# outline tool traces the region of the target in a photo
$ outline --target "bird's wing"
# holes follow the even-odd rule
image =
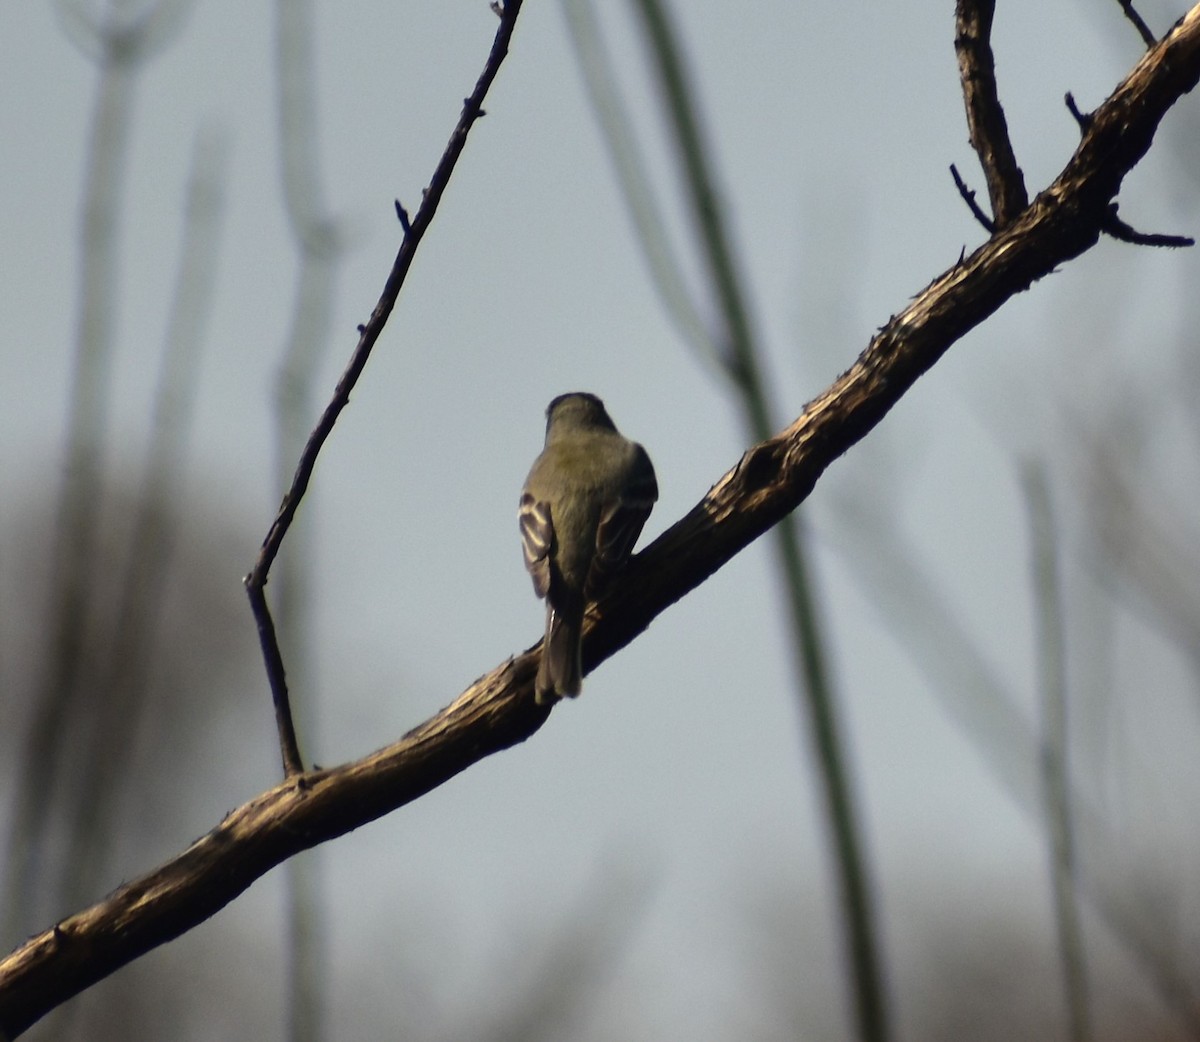
[[[554,541],[554,531],[550,503],[543,501],[537,501],[531,493],[525,492],[520,499],[519,519],[525,566],[531,576],[536,594],[540,598],[545,598],[550,589],[550,554]]]
[[[630,555],[658,497],[658,490],[653,468],[644,450],[637,446],[638,450],[630,480],[620,497],[603,509],[598,523],[596,535],[596,552],[588,577],[586,595],[591,599],[602,593],[611,575],[622,567]]]

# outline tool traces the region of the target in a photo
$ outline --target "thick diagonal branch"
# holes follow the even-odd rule
[[[1061,175],[1016,218],[971,255],[937,278],[877,334],[853,366],[810,404],[786,430],[749,450],[689,513],[632,561],[627,577],[589,615],[584,664],[591,669],[636,637],[657,615],[698,585],[803,501],[827,466],[870,431],[913,384],[959,339],[1015,295],[1094,244],[1123,178],[1144,155],[1165,112],[1200,79],[1200,5],[1151,50],[1102,106]],[[0,1032],[14,1037],[58,1004],[146,952],[187,931],[226,905],[272,868],[299,851],[345,834],[417,798],[486,756],[528,738],[544,723],[549,711],[535,704],[531,689],[538,656],[533,649],[495,668],[442,711],[395,743],[356,762],[291,778],[247,803],[173,860],[30,940],[0,962]]]

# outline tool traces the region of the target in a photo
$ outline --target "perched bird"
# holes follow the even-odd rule
[[[597,396],[578,392],[561,395],[548,404],[545,446],[528,474],[520,501],[519,519],[525,560],[537,597],[547,599],[546,633],[534,689],[538,703],[579,695],[582,684],[581,643],[582,624],[586,603],[603,592],[610,577],[625,564],[658,496],[654,469],[643,447],[620,434]]]

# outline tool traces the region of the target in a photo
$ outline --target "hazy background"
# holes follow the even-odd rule
[[[1022,797],[1037,792],[1033,746],[990,724],[991,680],[1036,724],[1035,617],[1023,462],[1046,466],[1061,543],[1074,766],[1106,841],[1080,853],[1185,980],[1197,969],[1196,694],[1196,256],[1104,241],[965,338],[819,486],[806,507],[878,908],[893,1015],[900,1038],[1065,1037],[1044,828]],[[601,668],[529,743],[478,765],[414,805],[321,850],[318,879],[328,933],[329,1038],[499,1038],[544,991],[572,1006],[545,1038],[850,1038],[835,901],[772,553],[751,547]],[[544,405],[563,390],[590,389],[654,458],[662,494],[645,536],[676,521],[739,456],[747,442],[725,385],[680,338],[655,295],[582,80],[560,3],[532,2],[388,326],[326,450],[284,555],[307,561],[311,673],[289,660],[309,705],[300,735],[305,757],[329,765],[383,746],[445,704],[477,676],[539,638],[542,616],[520,562],[516,494],[542,439]],[[280,776],[269,695],[242,586],[283,490],[275,433],[275,384],[296,306],[300,263],[284,210],[272,12],[216,0],[190,7],[132,79],[128,153],[120,178],[109,413],[103,424],[103,523],[118,534],[147,455],[194,150],[226,157],[210,314],[199,338],[193,414],[169,513],[179,521],[142,714],[118,717],[111,743],[131,752],[112,842],[86,900],[159,863]],[[876,328],[984,234],[955,192],[950,162],[986,196],[968,141],[953,48],[952,4],[675,4],[783,424],[854,360]],[[0,214],[4,261],[0,396],[0,781],[14,793],[45,650],[54,502],[63,473],[80,281],[81,196],[99,70],[52,4],[8,4],[0,12]],[[497,27],[484,0],[314,5],[315,152],[323,205],[342,241],[303,429],[325,403],[382,286],[400,238],[393,199],[414,211]],[[283,1038],[285,905],[277,871],[209,923],[94,989],[48,1037]],[[1143,51],[1115,2],[1001,3],[994,36],[1002,101],[1032,196],[1060,170],[1079,138],[1062,94],[1094,109]],[[1159,996],[1163,980],[1083,903],[1096,1022],[1117,1037],[1188,1038]],[[1184,99],[1121,194],[1121,215],[1141,230],[1196,234],[1195,98]],[[682,257],[693,256],[654,90],[627,4],[597,11]],[[76,909],[45,890],[0,948]],[[1141,12],[1160,34],[1185,8],[1146,0]],[[46,849],[69,859],[70,828],[60,827]]]

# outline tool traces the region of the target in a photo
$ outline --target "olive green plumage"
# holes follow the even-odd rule
[[[538,597],[547,599],[546,633],[535,688],[539,703],[579,694],[582,683],[580,649],[583,614],[588,601],[601,595],[610,577],[625,564],[658,495],[653,465],[642,446],[621,436],[598,397],[578,392],[556,397],[548,407],[545,446],[529,472],[520,501],[520,526],[526,566]]]

